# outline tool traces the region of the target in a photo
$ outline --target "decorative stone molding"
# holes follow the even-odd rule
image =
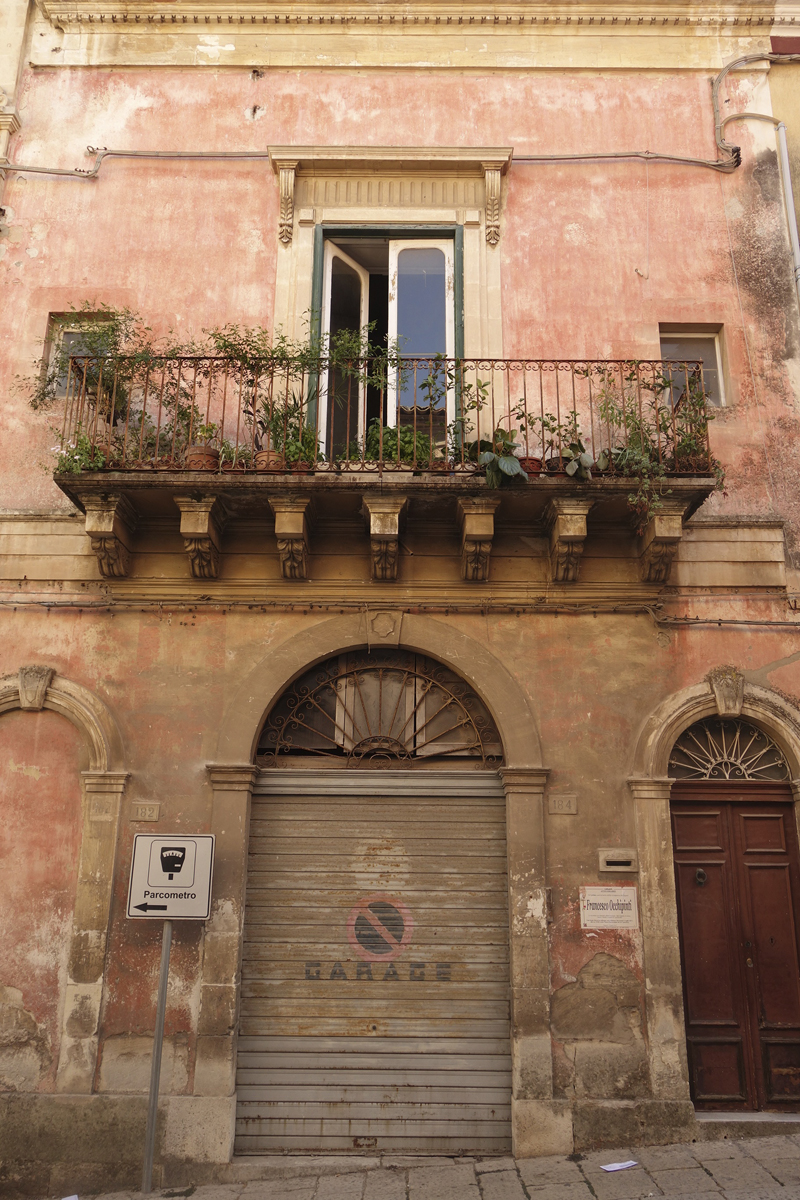
[[[555,582],[576,582],[578,578],[580,561],[587,535],[587,516],[593,505],[593,501],[576,499],[552,499],[545,514],[545,525],[549,533],[550,549],[551,579]]]
[[[682,535],[685,506],[684,502],[664,499],[661,507],[649,520],[640,543],[640,575],[643,582],[663,584],[667,582],[670,572]]]
[[[83,821],[71,939],[61,1027],[59,1059],[56,1080],[56,1092],[91,1093],[97,1062],[99,1017],[103,994],[103,976],[121,803],[129,773],[119,769],[124,759],[117,725],[103,701],[80,685],[57,676],[53,669],[40,664],[22,668],[14,675],[0,679],[0,713],[19,708],[29,711],[52,710],[62,715],[77,728],[84,741],[91,769],[81,772]]]
[[[287,244],[291,242],[293,234],[295,177],[298,164],[296,159],[272,158],[273,167],[278,174],[279,180],[280,209],[279,216],[279,238],[282,243]]]
[[[399,538],[405,516],[407,501],[407,496],[382,496],[368,497],[364,496],[363,501],[363,510],[369,529],[373,580],[382,582],[397,580],[399,553]]]
[[[500,241],[500,216],[501,176],[507,165],[506,160],[497,160],[482,163],[485,176],[485,200],[486,222],[485,231],[487,243],[493,246]]]
[[[488,581],[491,550],[494,531],[494,514],[499,504],[499,499],[477,498],[460,498],[458,502],[458,514],[462,540],[462,551],[461,574],[463,580],[470,582],[484,582]]]
[[[501,176],[508,170],[513,154],[512,148],[408,147],[380,147],[282,146],[268,149],[272,166],[279,178],[280,196],[279,238],[284,245],[292,242],[295,205],[308,217],[314,205],[347,203],[380,208],[385,202],[375,191],[393,193],[395,204],[430,208],[430,179],[446,180],[447,203],[471,209],[485,198],[487,241],[494,246],[499,238]],[[333,182],[337,198],[331,200],[327,191]]]
[[[120,494],[86,495],[82,500],[85,511],[85,530],[90,539],[92,549],[96,555],[101,575],[105,578],[121,578],[127,576],[130,565],[132,538],[137,522],[137,515],[127,498]]]
[[[287,496],[271,496],[268,501],[275,517],[275,532],[281,566],[282,576],[286,579],[299,580],[308,578],[308,525],[307,512],[310,498]]]
[[[714,695],[718,716],[741,716],[744,699],[745,677],[733,666],[719,666],[711,670],[706,677]]]
[[[20,129],[21,125],[18,115],[15,110],[3,110],[0,105],[0,175],[2,175],[2,167],[8,163],[8,149],[11,137]]]
[[[19,707],[24,710],[39,711],[43,708],[47,691],[54,674],[54,669],[40,665],[21,667],[18,674],[19,682]]]
[[[180,529],[186,551],[190,558],[193,577],[199,579],[218,578],[221,554],[221,536],[224,517],[219,499],[212,495],[196,499],[186,496],[174,496],[175,502],[181,513]]]

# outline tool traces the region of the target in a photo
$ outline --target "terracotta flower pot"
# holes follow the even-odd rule
[[[546,469],[548,473],[565,473],[567,460],[561,456],[557,455],[549,456],[545,461]]]
[[[193,444],[186,449],[186,469],[198,471],[215,471],[219,468],[220,453],[219,449],[205,444]]]
[[[543,463],[541,459],[534,457],[520,457],[520,466],[527,475],[540,475],[543,469]]]
[[[312,472],[314,468],[313,464],[303,460],[298,460],[286,465],[287,470],[293,473],[308,473]]]
[[[285,463],[283,455],[273,448],[255,451],[253,460],[256,471],[265,472],[270,471],[275,472],[284,470]]]

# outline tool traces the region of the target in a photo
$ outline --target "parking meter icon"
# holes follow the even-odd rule
[[[170,881],[182,870],[186,855],[186,849],[184,846],[178,847],[165,847],[160,848],[160,858],[162,871],[167,874]]]
[[[152,840],[150,849],[147,878],[147,885],[151,888],[166,888],[176,891],[190,889],[195,881],[197,850],[197,842],[192,838],[183,838],[174,835]]]

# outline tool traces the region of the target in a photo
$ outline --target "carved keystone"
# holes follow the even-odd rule
[[[221,552],[221,535],[224,518],[217,496],[204,496],[198,499],[185,496],[175,496],[175,502],[181,513],[180,530],[186,550],[190,558],[193,577],[201,579],[216,578],[219,572]]]
[[[85,510],[85,530],[90,538],[92,549],[96,554],[101,574],[104,578],[118,578],[127,576],[130,563],[132,537],[137,521],[136,513],[127,498],[122,495],[97,496],[82,497]]]
[[[718,715],[725,717],[740,716],[743,706],[745,678],[735,667],[730,665],[713,668],[708,674],[706,678],[714,694]]]
[[[682,536],[684,504],[678,501],[663,500],[662,506],[650,519],[641,538],[640,575],[643,582],[664,584],[668,580],[672,564]]]
[[[275,517],[275,531],[283,578],[296,580],[307,578],[308,556],[308,529],[307,510],[310,499],[290,496],[276,496],[268,498]]]
[[[399,537],[405,517],[407,501],[406,496],[382,496],[378,497],[363,497],[363,510],[369,529],[372,566],[372,578],[376,581],[393,581],[397,579],[399,554]]]
[[[461,498],[458,502],[458,514],[462,538],[462,557],[461,570],[462,580],[474,582],[484,582],[488,580],[491,550],[494,531],[494,514],[499,504],[499,499],[469,498]]]
[[[550,547],[551,579],[555,582],[576,582],[578,578],[580,561],[587,535],[587,516],[593,505],[593,500],[555,499],[550,502],[545,515],[545,523],[549,533]]]
[[[22,710],[39,711],[43,708],[47,690],[54,674],[54,669],[41,665],[33,665],[33,666],[21,667],[18,674],[19,698],[19,705]]]

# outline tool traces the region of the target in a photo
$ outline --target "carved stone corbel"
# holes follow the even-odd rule
[[[734,665],[715,667],[705,676],[714,695],[718,715],[724,717],[739,717],[743,708],[745,677]]]
[[[461,574],[463,580],[474,582],[484,582],[488,581],[491,550],[494,531],[494,514],[499,504],[499,499],[479,498],[460,498],[458,502],[458,515],[462,539],[462,551]]]
[[[407,501],[407,496],[363,497],[363,510],[369,530],[373,581],[393,581],[397,579],[399,555],[399,538],[405,517]]]
[[[296,171],[298,164],[298,160],[281,160],[274,161],[274,166],[278,173],[279,181],[280,208],[279,217],[279,240],[285,244],[291,243],[293,234],[294,204],[294,192]]]
[[[90,539],[92,549],[97,557],[101,575],[105,578],[124,578],[129,571],[133,531],[138,523],[135,511],[125,495],[115,494],[82,497],[85,510],[85,530]]]
[[[500,215],[501,181],[502,172],[507,165],[507,160],[486,162],[482,163],[485,179],[485,216],[486,238],[487,243],[494,246],[500,241]]]
[[[587,534],[587,516],[593,505],[593,501],[576,499],[552,499],[545,514],[545,523],[549,533],[550,549],[551,578],[553,582],[577,582],[580,563]]]
[[[269,497],[269,503],[275,517],[275,532],[281,566],[282,576],[287,579],[299,580],[308,578],[308,522],[307,511],[309,503],[309,498],[286,496]]]
[[[54,669],[43,665],[35,665],[20,668],[18,673],[19,699],[19,707],[24,710],[33,711],[40,711],[43,707],[47,690],[54,674]]]
[[[682,537],[684,502],[664,499],[661,507],[649,520],[640,541],[640,577],[643,582],[665,584],[668,580],[672,564]]]
[[[218,578],[221,555],[221,537],[224,520],[218,497],[211,495],[197,499],[186,496],[175,496],[175,502],[181,513],[180,529],[186,551],[190,558],[192,574],[195,579]]]

